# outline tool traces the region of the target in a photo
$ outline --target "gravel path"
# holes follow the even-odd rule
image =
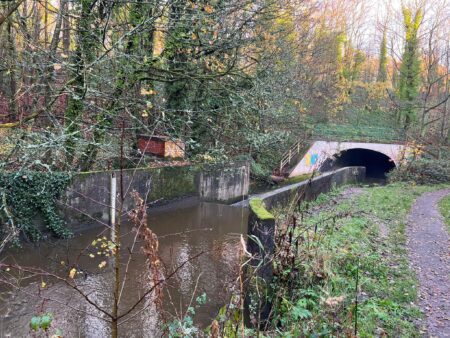
[[[407,242],[410,260],[419,280],[419,305],[426,318],[426,337],[450,337],[450,240],[443,219],[438,210],[437,204],[441,198],[450,193],[450,189],[446,189],[424,194],[416,200],[408,217]]]

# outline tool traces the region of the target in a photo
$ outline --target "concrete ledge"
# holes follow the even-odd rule
[[[246,200],[233,204],[233,206],[244,207],[248,206],[251,199],[261,199],[265,204],[267,209],[269,210],[276,206],[285,206],[291,202],[296,197],[300,198],[301,200],[310,201],[316,198],[319,194],[328,192],[333,188],[341,185],[362,182],[365,178],[365,167],[346,167],[334,171],[325,173],[312,179],[280,188],[275,190],[260,194],[255,195]]]

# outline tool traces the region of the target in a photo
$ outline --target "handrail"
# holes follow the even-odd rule
[[[291,163],[292,159],[300,153],[301,145],[301,140],[300,140],[296,142],[295,142],[283,156],[280,162],[279,171],[281,175],[281,173],[285,166]]]

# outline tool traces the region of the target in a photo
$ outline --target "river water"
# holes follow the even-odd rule
[[[123,318],[118,331],[121,337],[156,337],[162,335],[164,324],[184,315],[189,304],[195,307],[194,322],[203,327],[209,325],[223,305],[228,303],[239,273],[240,236],[247,232],[247,209],[208,203],[197,203],[171,209],[149,211],[148,225],[159,238],[159,254],[168,272],[185,263],[164,289],[161,307],[157,307],[151,296],[145,298],[130,315]],[[0,337],[24,337],[30,335],[29,322],[33,316],[49,312],[53,313],[52,327],[61,329],[65,337],[107,337],[110,333],[110,325],[104,320],[105,316],[65,283],[39,274],[32,276],[26,274],[10,279],[12,271],[0,271]],[[39,268],[67,277],[72,267],[82,270],[75,278],[76,284],[89,298],[103,309],[110,310],[112,297],[112,270],[110,262],[103,255],[98,256],[91,244],[96,238],[110,235],[106,229],[95,228],[78,233],[71,240],[61,240],[33,245],[25,245],[20,249],[9,249],[0,256],[1,261],[31,267]],[[141,252],[139,242],[133,249],[132,245],[136,234],[131,225],[123,225],[122,230],[123,268],[128,259],[128,251],[133,251],[126,283],[122,293],[120,313],[130,308],[151,285],[147,260]],[[205,292],[207,300],[204,305],[197,305],[195,299]],[[190,262],[189,258],[198,254],[201,255]],[[4,285],[5,279],[14,285]],[[107,265],[100,269],[103,260]]]

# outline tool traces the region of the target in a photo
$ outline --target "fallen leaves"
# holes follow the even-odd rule
[[[69,273],[69,277],[72,279],[74,278],[77,272],[77,269],[76,268],[72,268]]]

